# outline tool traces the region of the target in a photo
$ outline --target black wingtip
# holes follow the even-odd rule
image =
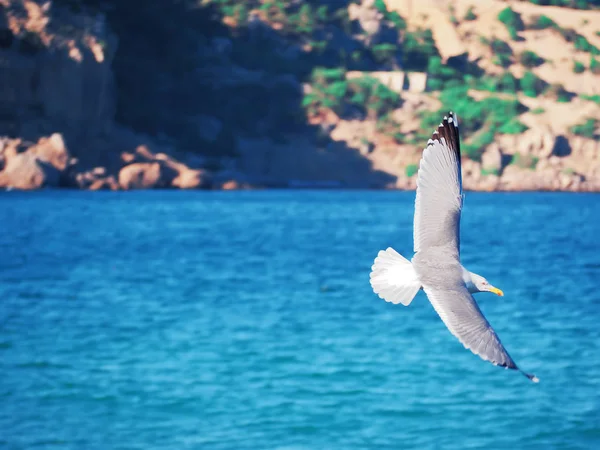
[[[448,115],[449,119],[450,120],[448,120],[451,124],[452,122],[457,129],[459,128],[458,118],[456,114],[452,111],[449,111]]]
[[[527,373],[523,371],[520,372],[530,380],[535,383],[539,383],[539,378],[532,374]]]
[[[432,135],[432,139],[440,141],[444,139],[449,147],[455,151],[459,160],[460,160],[460,141],[457,116],[454,112],[450,111],[444,116],[442,121]]]

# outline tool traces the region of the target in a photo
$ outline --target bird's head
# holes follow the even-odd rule
[[[474,293],[481,292],[491,292],[499,296],[503,296],[504,295],[503,291],[497,288],[492,285],[483,277],[477,274],[467,271],[467,274],[465,282],[470,293]]]

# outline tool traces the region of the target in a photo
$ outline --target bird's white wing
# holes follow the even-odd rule
[[[415,204],[414,227],[414,251],[418,252],[426,248],[436,246],[449,246],[459,254],[460,244],[460,217],[462,205],[462,185],[458,123],[456,116],[451,111],[448,117],[444,117],[443,121],[428,142],[423,152],[417,179],[417,191]]]
[[[442,290],[424,286],[424,290],[434,308],[451,333],[468,349],[485,360],[489,361],[493,364],[511,369],[520,370],[502,344],[499,338],[482,313],[473,297],[468,291],[466,287],[460,286],[450,290]],[[538,382],[536,376],[520,371],[533,381]]]

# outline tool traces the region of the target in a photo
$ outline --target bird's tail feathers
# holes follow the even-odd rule
[[[370,283],[375,293],[381,298],[388,302],[396,304],[400,303],[406,306],[408,306],[421,288],[421,284],[413,267],[411,262],[402,256],[392,248],[388,247],[385,251],[381,250],[375,260],[370,275]]]

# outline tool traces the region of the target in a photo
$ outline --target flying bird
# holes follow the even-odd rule
[[[434,132],[423,152],[417,177],[413,238],[415,254],[410,262],[391,247],[379,252],[372,267],[370,282],[374,292],[387,302],[408,306],[419,290],[423,290],[436,311],[449,330],[464,346],[475,354],[495,365],[519,371],[532,381],[539,382],[538,378],[519,369],[482,313],[472,294],[480,292],[491,292],[500,296],[504,295],[502,291],[492,285],[483,277],[467,270],[460,262],[460,221],[463,199],[459,129],[456,115],[450,112]]]

